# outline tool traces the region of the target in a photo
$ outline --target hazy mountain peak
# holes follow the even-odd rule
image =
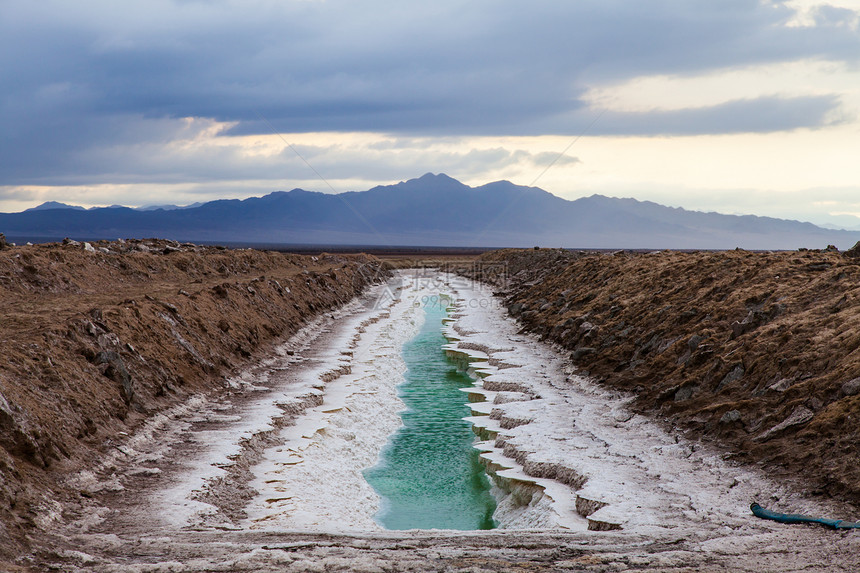
[[[199,207],[205,203],[200,202],[196,202],[191,204],[183,206],[171,204],[147,205],[135,208],[139,211],[151,211],[162,210],[166,211],[184,209],[189,209]]]
[[[427,172],[416,180],[425,182],[434,181],[438,182],[441,181],[447,181],[449,182],[454,181],[460,184],[460,182],[444,173],[435,174],[431,172]]]
[[[71,205],[55,201],[47,201],[35,207],[26,210],[23,212],[40,211],[44,210],[61,209],[85,210],[83,207]]]
[[[449,188],[453,187],[458,188],[470,188],[470,187],[455,179],[443,173],[437,174],[427,173],[419,178],[408,180],[397,185],[402,185],[415,186],[419,185],[426,186],[430,185],[437,186],[443,186]]]

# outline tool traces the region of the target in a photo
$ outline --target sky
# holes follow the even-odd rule
[[[474,186],[502,179],[540,187],[567,200],[594,194],[654,201],[668,206],[736,214],[755,214],[860,228],[860,0],[437,0],[430,2],[379,0],[150,0],[146,2],[0,0],[0,212],[16,212],[51,200],[86,206],[184,204],[223,198],[244,198],[297,187],[327,193],[359,190],[441,172]]]

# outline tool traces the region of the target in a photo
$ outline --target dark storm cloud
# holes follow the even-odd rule
[[[185,128],[169,119],[193,116],[237,123],[230,134],[269,133],[270,125],[280,132],[331,131],[380,131],[414,135],[526,135],[579,133],[595,115],[579,98],[591,82],[622,81],[638,75],[700,73],[717,68],[814,58],[855,62],[860,50],[858,35],[846,23],[853,15],[841,10],[819,10],[816,28],[786,28],[790,10],[756,0],[623,2],[616,0],[509,2],[494,1],[414,3],[386,1],[202,2],[31,2],[7,0],[0,5],[0,119],[2,123],[0,184],[16,184],[98,168],[97,155],[115,146],[152,145],[173,140]],[[702,110],[640,114],[608,114],[594,128],[594,134],[736,133],[820,126],[839,103],[835,96],[736,102]]]

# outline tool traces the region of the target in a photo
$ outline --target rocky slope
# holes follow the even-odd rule
[[[93,463],[121,445],[124,437],[159,412],[195,394],[226,391],[226,377],[299,328],[309,318],[345,303],[368,285],[388,275],[381,261],[365,255],[325,255],[315,257],[198,246],[158,240],[58,244],[18,247],[0,246],[0,517],[0,558],[10,557],[26,547],[30,534],[49,527],[59,518],[57,501],[86,494],[66,487],[64,477]]]
[[[832,496],[860,507],[860,336],[860,260],[831,250],[770,253],[735,251],[722,252],[588,253],[541,249],[499,251],[485,254],[463,273],[498,285],[510,312],[527,329],[569,350],[575,364],[605,385],[635,395],[635,407],[704,440],[715,442],[739,460],[761,464],[776,477],[795,479],[811,494]]]

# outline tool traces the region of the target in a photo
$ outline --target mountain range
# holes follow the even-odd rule
[[[296,189],[243,200],[220,200],[179,208],[173,205],[142,209],[117,206],[87,209],[51,202],[20,213],[0,214],[0,230],[10,238],[23,237],[93,239],[127,237],[156,237],[199,242],[385,246],[433,246],[514,247],[543,246],[575,248],[771,249],[822,248],[831,243],[844,250],[860,240],[860,232],[825,229],[809,223],[756,216],[722,215],[667,207],[651,202],[594,195],[572,201],[559,198],[539,188],[519,186],[504,180],[472,188],[444,174],[427,174],[419,178],[360,192],[327,194]]]

